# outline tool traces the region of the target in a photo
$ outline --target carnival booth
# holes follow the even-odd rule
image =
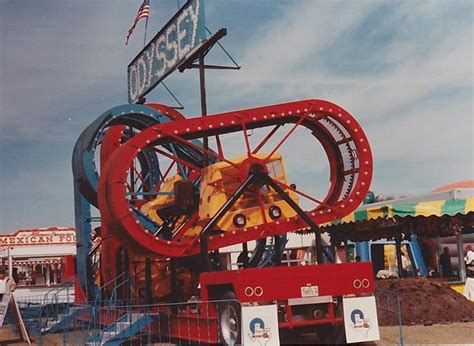
[[[404,261],[410,266],[411,275],[435,276],[440,274],[439,257],[444,247],[448,246],[455,278],[465,282],[466,276],[463,258],[465,245],[474,244],[474,180],[470,185],[463,182],[456,184],[451,184],[427,194],[406,198],[385,201],[362,206],[344,218],[325,225],[322,230],[330,234],[332,245],[337,246],[343,244],[347,246],[356,248],[356,254],[363,260],[371,260],[374,265],[374,275],[380,270],[391,270],[398,276],[406,276],[407,272]]]
[[[7,270],[9,275],[17,282],[17,288],[14,293],[15,297],[22,298],[43,295],[65,282],[74,280],[74,257],[76,253],[76,237],[74,228],[68,228],[52,227],[50,228],[17,230],[15,233],[0,235],[0,252],[1,266]],[[73,293],[73,288],[69,293],[72,299]]]

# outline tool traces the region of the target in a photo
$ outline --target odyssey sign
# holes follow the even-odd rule
[[[159,32],[135,58],[128,66],[128,99],[130,103],[135,103],[150,91],[173,71],[179,63],[183,61],[190,52],[201,42],[205,39],[204,7],[203,0],[189,0]]]

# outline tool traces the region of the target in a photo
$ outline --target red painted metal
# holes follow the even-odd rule
[[[308,286],[318,286],[319,296],[334,296],[372,294],[375,289],[371,262],[356,262],[354,263],[346,263],[334,264],[281,267],[257,268],[205,273],[201,274],[200,279],[202,300],[216,297],[209,297],[209,291],[214,287],[232,286],[238,300],[243,303],[250,302],[284,301],[289,299],[302,297],[301,288]]]
[[[182,313],[168,315],[160,314],[160,323],[159,321],[161,335],[166,335],[175,339],[192,341],[201,343],[211,344],[215,344],[219,343],[218,328],[218,319],[216,315],[181,312]]]
[[[279,327],[282,328],[288,328],[292,329],[294,328],[311,326],[318,325],[329,324],[340,323],[344,322],[342,317],[337,317],[339,318],[329,319],[322,319],[318,320],[316,319],[300,321],[283,322],[279,323]]]
[[[317,224],[332,221],[348,214],[358,206],[368,191],[372,175],[372,159],[371,152],[366,136],[357,122],[347,111],[332,103],[321,100],[307,100],[283,104],[230,112],[197,118],[183,119],[150,127],[139,133],[115,150],[103,166],[99,184],[98,200],[103,224],[114,229],[114,235],[130,247],[146,255],[176,257],[193,255],[199,253],[200,247],[197,238],[181,237],[167,240],[156,237],[145,229],[138,221],[127,198],[127,171],[140,151],[150,146],[159,147],[175,143],[184,143],[197,150],[205,151],[189,141],[206,136],[216,136],[234,132],[267,127],[272,128],[291,123],[296,124],[277,146],[274,151],[285,141],[291,139],[291,135],[297,126],[308,128],[326,151],[330,164],[330,186],[328,194],[322,199],[312,198],[322,203],[312,210],[307,211],[307,215]],[[295,217],[285,220],[270,220],[266,224],[214,236],[208,236],[208,249],[212,250],[230,245],[279,234],[281,234],[308,227],[300,217]],[[346,167],[341,152],[340,146],[350,146],[352,166]],[[216,156],[223,161],[229,161],[220,154],[205,153]],[[355,180],[351,182],[351,172],[358,172]]]
[[[143,174],[134,167],[134,161],[143,149],[151,149],[172,162],[155,189],[145,186],[145,190],[158,190],[171,169],[179,164],[187,168],[190,174],[189,180],[196,181],[202,172],[202,168],[168,151],[169,145],[184,145],[209,157],[226,162],[239,169],[242,181],[247,177],[249,164],[256,163],[265,167],[265,161],[252,156],[263,148],[284,124],[292,125],[289,130],[267,154],[267,160],[286,142],[292,140],[296,129],[301,127],[309,130],[316,140],[320,142],[328,158],[330,171],[330,184],[327,194],[322,198],[316,198],[296,189],[280,183],[286,189],[292,189],[299,195],[316,203],[316,207],[306,212],[314,223],[319,224],[343,217],[351,212],[361,203],[369,188],[372,176],[372,155],[366,136],[357,122],[347,111],[332,103],[321,100],[306,100],[187,119],[174,109],[163,105],[151,104],[146,105],[165,114],[174,121],[151,126],[137,133],[123,144],[121,140],[125,127],[120,125],[108,128],[102,140],[98,202],[101,215],[101,268],[103,280],[110,281],[117,275],[116,257],[120,248],[128,249],[131,255],[161,257],[178,257],[194,255],[200,252],[199,236],[185,237],[186,230],[197,224],[203,225],[207,220],[199,220],[197,212],[189,216],[181,229],[175,232],[171,240],[158,238],[144,227],[136,217],[136,210],[144,201],[131,201],[128,194],[132,188],[128,182],[130,168],[138,178]],[[276,301],[287,311],[287,320],[280,319],[280,328],[297,328],[321,324],[333,324],[343,322],[340,314],[335,312],[336,303],[322,303],[327,312],[325,318],[296,320],[288,300],[302,297],[302,287],[318,286],[318,296],[330,296],[339,301],[342,296],[373,294],[375,288],[371,262],[245,269],[200,274],[201,301],[219,299],[229,288],[235,292],[238,302],[247,303]],[[196,303],[196,311],[172,307],[165,308],[159,313],[161,335],[196,342],[219,343],[217,310],[216,304]],[[208,236],[208,250],[218,249],[226,246],[303,229],[309,226],[298,216],[286,219],[272,220],[265,216],[261,194],[257,192],[259,206],[265,223],[251,228],[242,228],[232,232]],[[242,131],[248,158],[239,165],[224,157],[224,152],[219,135]],[[218,153],[200,147],[190,141],[216,135]],[[248,130],[268,128],[269,132],[255,148],[251,148]]]

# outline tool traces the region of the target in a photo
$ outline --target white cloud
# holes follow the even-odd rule
[[[307,98],[324,98],[339,104],[353,114],[367,132],[374,154],[375,165],[374,188],[377,192],[398,194],[423,192],[442,184],[474,176],[473,137],[473,34],[471,1],[440,1],[391,2],[369,1],[299,1],[279,3],[277,13],[262,14],[257,21],[236,17],[235,32],[229,32],[231,46],[225,45],[243,67],[239,72],[208,72],[207,79],[209,112],[238,109]],[[40,146],[39,140],[61,146],[70,145],[88,123],[108,108],[125,101],[126,65],[141,46],[142,31],[137,30],[129,48],[123,45],[124,35],[136,11],[136,4],[117,4],[113,1],[76,3],[46,1],[63,14],[56,22],[46,15],[21,21],[25,8],[18,12],[14,27],[2,27],[1,45],[9,47],[1,59],[0,111],[3,140]],[[7,226],[13,218],[21,226],[62,222],[68,225],[72,223],[72,186],[69,157],[44,156],[44,166],[32,169],[22,161],[13,169],[3,167],[2,174],[23,169],[22,175],[2,177],[2,193],[10,195],[9,206],[2,209],[2,220]],[[305,179],[297,184],[319,194],[320,180],[311,181],[312,177],[322,178],[327,168],[327,160],[314,143],[296,137],[282,149],[290,177]],[[168,83],[186,105],[185,114],[198,114],[197,73],[189,71],[182,75],[173,76]],[[245,148],[235,135],[229,141],[228,156],[245,154]],[[167,3],[158,14],[162,20],[149,25],[149,34],[160,26],[171,12]],[[314,145],[314,156],[308,160],[299,153]],[[243,26],[255,26],[250,37],[242,37]],[[366,69],[365,60],[376,63],[373,69]],[[387,38],[378,42],[379,34],[387,34]],[[372,20],[377,14],[382,16],[379,21]],[[225,6],[241,6],[236,2]],[[33,172],[23,172],[26,166]],[[163,92],[165,100],[172,100]],[[48,160],[58,161],[53,166]],[[26,141],[30,137],[39,141]]]

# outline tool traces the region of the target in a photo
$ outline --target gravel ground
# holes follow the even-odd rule
[[[468,322],[464,323],[460,322],[448,324],[436,324],[429,326],[403,326],[403,336],[404,344],[457,344],[474,345],[474,322]],[[387,326],[385,327],[380,327],[381,340],[375,343],[376,345],[398,344],[400,343],[399,326]]]

